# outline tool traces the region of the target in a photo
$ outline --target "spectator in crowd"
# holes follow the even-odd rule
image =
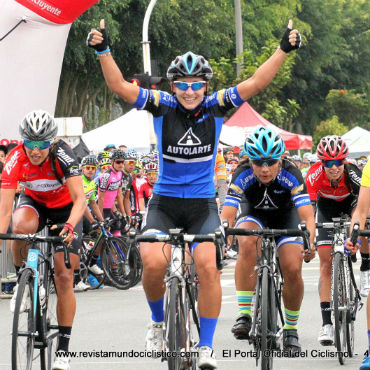
[[[126,153],[128,151],[128,147],[127,146],[122,144],[122,145],[119,146],[119,149]]]
[[[234,156],[233,150],[229,149],[228,149],[225,154],[225,156],[224,154],[225,159],[226,164],[228,160],[233,158]]]
[[[7,152],[7,147],[4,145],[0,145],[0,163],[4,163],[5,161],[6,156]]]
[[[223,157],[221,148],[219,148],[218,151],[216,158],[215,167],[215,184],[217,189],[219,202],[219,212],[223,211],[222,210],[223,204],[225,200],[228,187],[227,186],[226,178],[227,178],[226,170],[226,166],[224,157]]]
[[[115,145],[113,144],[108,144],[104,149],[104,151],[110,152],[115,149],[116,149]]]
[[[7,149],[6,157],[8,156],[12,149],[16,147],[18,144],[16,143],[10,143],[8,144],[6,149]]]

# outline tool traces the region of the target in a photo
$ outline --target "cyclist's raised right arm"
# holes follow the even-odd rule
[[[8,229],[11,220],[13,205],[14,200],[16,192],[16,189],[3,189],[2,187],[0,195],[0,233],[6,233]]]
[[[132,84],[128,82],[124,79],[122,74],[120,70],[114,60],[110,52],[98,54],[100,62],[104,76],[107,85],[111,91],[119,96],[130,104],[134,104],[138,97],[140,91],[139,87]],[[103,33],[95,29],[93,29],[89,35],[93,35],[88,38],[88,42],[90,46],[93,46],[105,43],[109,49],[108,41],[104,40]],[[103,19],[100,22],[100,30],[105,30],[105,23]]]

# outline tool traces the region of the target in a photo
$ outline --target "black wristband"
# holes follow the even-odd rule
[[[281,50],[282,50],[287,53],[288,53],[293,50],[296,49],[300,48],[301,44],[301,36],[299,32],[298,31],[297,38],[295,45],[293,47],[289,41],[289,37],[291,30],[290,28],[287,28],[281,40],[280,45]]]

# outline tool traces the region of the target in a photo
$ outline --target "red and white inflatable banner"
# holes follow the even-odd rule
[[[20,139],[18,129],[21,120],[27,113],[35,109],[43,109],[54,115],[61,70],[65,48],[71,23],[98,0],[0,0],[0,40],[0,70],[0,141],[2,145]],[[3,38],[19,22],[21,22],[13,31]]]
[[[95,4],[99,0],[16,0],[17,2],[41,16],[46,19],[55,23],[60,24],[64,24],[71,23],[90,7]]]

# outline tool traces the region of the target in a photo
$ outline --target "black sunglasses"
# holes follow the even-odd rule
[[[252,160],[253,165],[260,167],[266,166],[270,167],[276,164],[280,160],[276,159],[258,159],[256,160]]]

